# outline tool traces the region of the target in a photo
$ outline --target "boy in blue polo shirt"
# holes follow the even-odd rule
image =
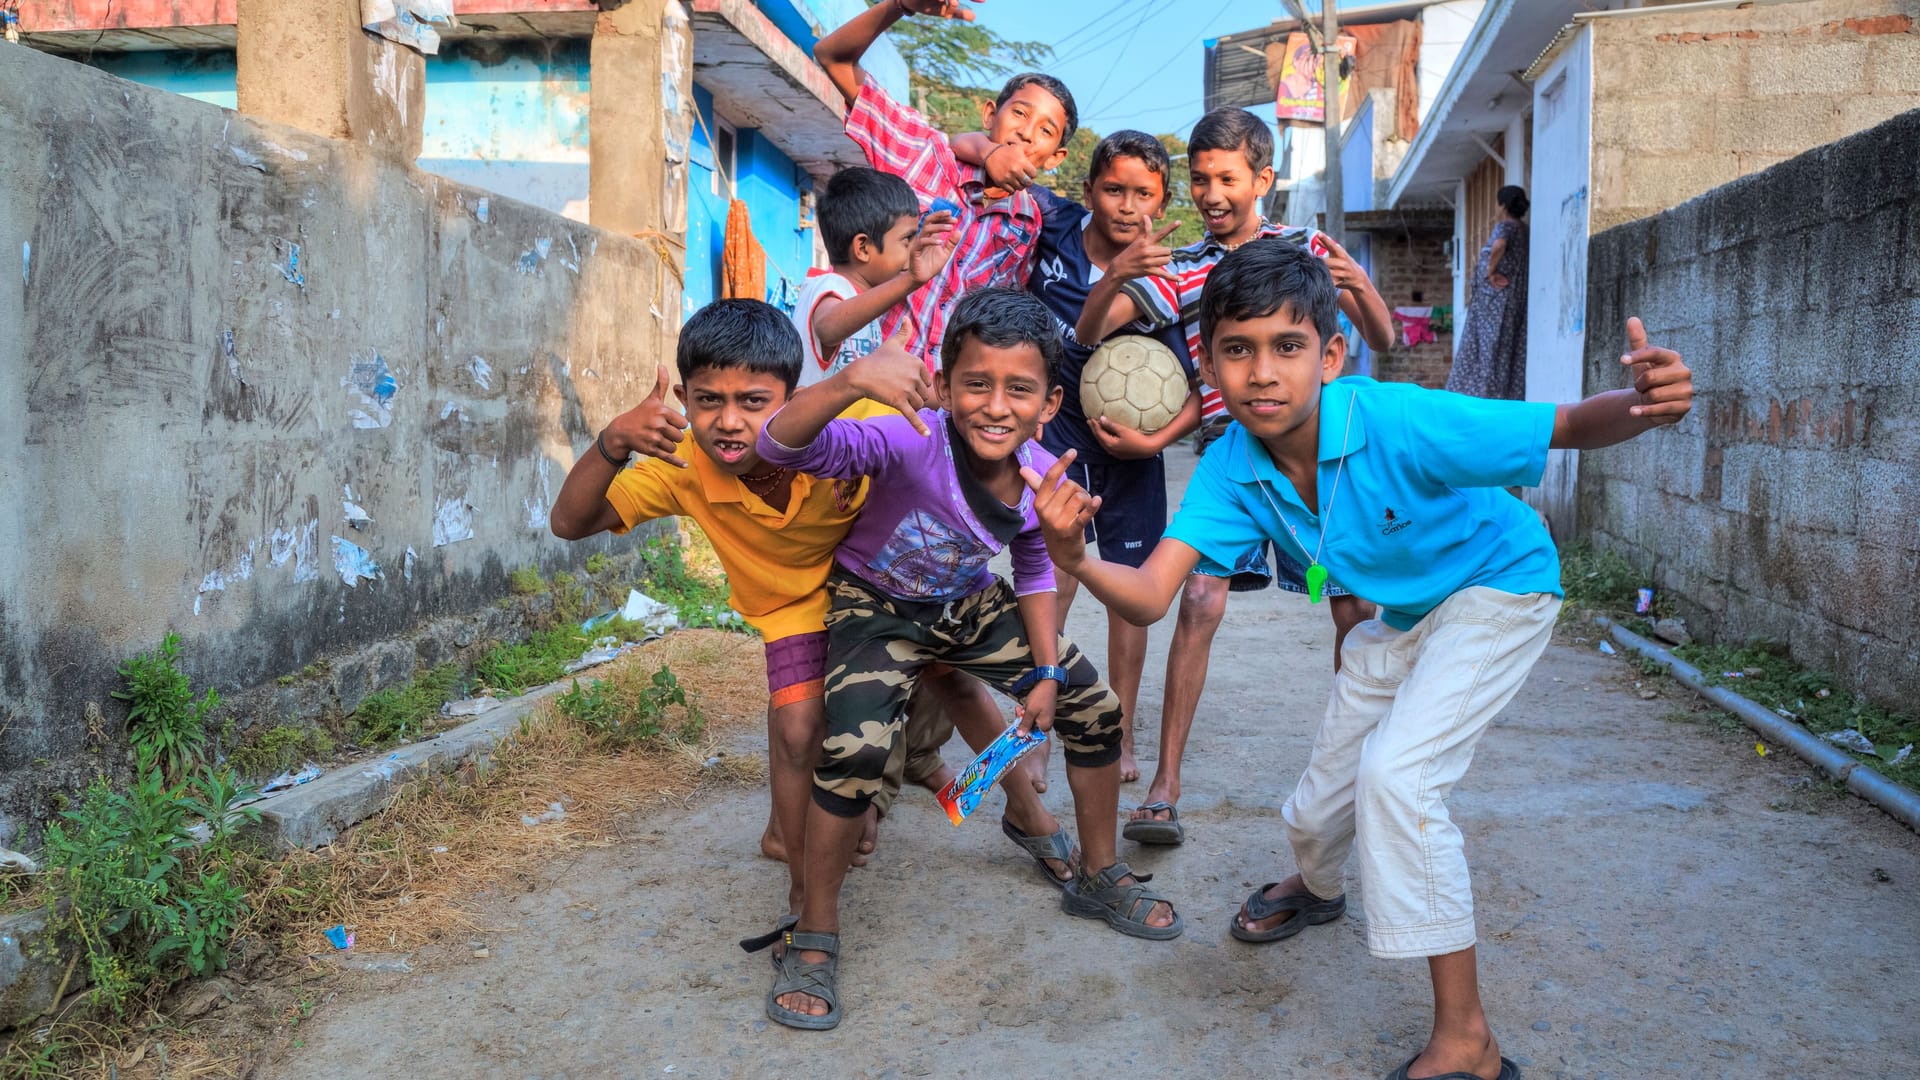
[[[1425,1048],[1388,1078],[1517,1079],[1518,1068],[1501,1057],[1478,998],[1472,897],[1461,836],[1444,801],[1465,772],[1480,734],[1519,688],[1548,642],[1561,601],[1557,551],[1535,513],[1501,488],[1539,483],[1549,448],[1597,449],[1680,420],[1692,405],[1691,375],[1675,352],[1648,347],[1638,319],[1627,322],[1634,389],[1604,392],[1572,405],[1484,400],[1362,378],[1339,379],[1346,344],[1336,329],[1337,289],[1324,263],[1296,244],[1258,239],[1229,254],[1215,267],[1199,301],[1201,378],[1220,390],[1234,423],[1202,460],[1165,538],[1139,569],[1087,558],[1082,531],[1100,502],[1068,479],[1066,457],[1041,476],[1026,470],[1054,563],[1130,621],[1147,625],[1161,617],[1192,571],[1221,572],[1244,550],[1272,540],[1303,561],[1312,599],[1331,579],[1381,605],[1381,616],[1353,628],[1306,770],[1282,810],[1299,873],[1253,892],[1236,915],[1231,933],[1249,942],[1277,941],[1344,914],[1343,865],[1355,852],[1366,901],[1368,947],[1377,957],[1427,957],[1436,1001],[1433,1033]]]

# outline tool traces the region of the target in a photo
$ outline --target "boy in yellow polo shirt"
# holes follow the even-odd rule
[[[607,531],[622,535],[643,521],[678,515],[691,518],[706,532],[729,579],[731,605],[765,640],[769,686],[769,771],[773,797],[771,832],[791,870],[790,911],[798,911],[804,825],[816,760],[825,734],[826,581],[835,549],[845,537],[866,498],[867,480],[832,481],[767,465],[754,452],[762,424],[783,405],[799,379],[803,346],[790,320],[776,308],[756,300],[722,300],[697,312],[682,328],[676,357],[687,411],[684,417],[665,403],[666,370],[645,402],[612,420],[570,471],[549,516],[554,534],[575,541]],[[1007,831],[1057,880],[1071,880],[1073,844],[1028,784],[1007,784]],[[970,744],[981,749],[1002,731],[1004,720],[983,684],[956,671],[928,682]],[[901,769],[889,768],[887,804],[897,789]]]

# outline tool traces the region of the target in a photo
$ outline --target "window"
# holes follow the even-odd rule
[[[737,161],[737,133],[732,125],[716,116],[713,131],[715,144],[713,148],[716,169],[710,180],[710,189],[712,194],[730,199],[734,197],[734,185]]]

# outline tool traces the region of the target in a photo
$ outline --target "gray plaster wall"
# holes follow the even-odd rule
[[[1589,328],[1585,380],[1588,393],[1621,385],[1616,327],[1637,313],[1655,340],[1682,350],[1694,372],[1698,401],[1679,427],[1580,459],[1580,528],[1601,545],[1624,552],[1676,601],[1695,632],[1729,644],[1758,636],[1788,643],[1801,663],[1831,672],[1875,700],[1908,709],[1920,695],[1920,118],[1920,109],[1723,186],[1655,216],[1595,235],[1589,249]]]
[[[370,649],[463,616],[496,633],[502,618],[491,609],[514,567],[578,565],[599,545],[565,545],[548,532],[547,510],[577,452],[588,450],[593,430],[648,390],[676,329],[679,285],[659,246],[616,236],[328,140],[148,88],[45,54],[0,46],[0,464],[0,833],[48,814],[52,793],[73,790],[119,750],[115,665],[177,631],[194,684],[231,691],[265,685],[321,656]],[[367,668],[353,695],[412,674],[405,651]],[[89,746],[87,704],[103,707],[107,740]]]

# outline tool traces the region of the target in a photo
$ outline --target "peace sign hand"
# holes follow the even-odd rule
[[[1150,234],[1144,234],[1126,247],[1110,261],[1107,273],[1122,281],[1149,276],[1171,281],[1177,280],[1177,275],[1166,268],[1174,251],[1161,243],[1183,223],[1175,221]]]
[[[684,416],[667,403],[666,394],[671,385],[672,372],[663,364],[658,367],[655,385],[641,404],[615,418],[602,433],[603,443],[616,454],[636,452],[654,457],[681,468],[689,467],[676,453],[688,423]]]

